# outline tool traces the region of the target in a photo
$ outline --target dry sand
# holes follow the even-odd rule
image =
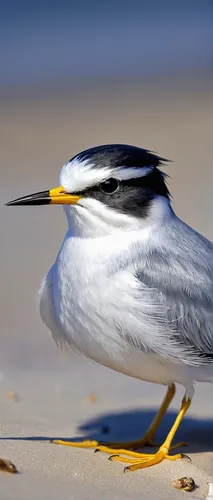
[[[192,406],[177,435],[177,439],[189,441],[186,451],[193,461],[164,462],[153,468],[123,475],[123,465],[109,462],[105,454],[93,454],[92,450],[79,450],[54,445],[48,441],[53,437],[73,437],[78,435],[111,439],[139,437],[146,428],[165,392],[164,388],[131,379],[94,365],[71,353],[63,354],[57,350],[40,320],[35,307],[36,292],[41,278],[53,261],[64,233],[65,221],[59,207],[9,208],[3,207],[3,203],[15,197],[56,186],[58,173],[62,164],[77,151],[98,143],[116,142],[131,143],[147,147],[173,160],[166,170],[172,176],[169,182],[174,198],[174,206],[179,215],[212,240],[212,122],[211,97],[207,89],[169,92],[162,88],[155,90],[142,88],[139,84],[128,88],[115,87],[110,91],[97,89],[93,92],[79,90],[68,94],[6,99],[1,101],[0,135],[2,139],[1,150],[1,263],[0,412],[0,456],[12,460],[22,473],[14,476],[0,473],[0,500],[41,500],[105,498],[122,499],[173,499],[188,495],[172,488],[171,481],[185,475],[193,476],[199,488],[191,494],[192,498],[203,498],[208,492],[207,480],[213,479],[213,402],[211,385],[198,385]],[[184,391],[180,388],[159,432],[159,441],[163,438],[174,418]],[[87,400],[90,393],[97,395],[97,401],[92,403]],[[13,391],[18,400],[10,398],[7,391]],[[103,434],[103,428],[109,428],[109,434]]]

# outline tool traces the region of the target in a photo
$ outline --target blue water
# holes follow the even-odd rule
[[[128,1],[92,1],[88,0],[68,1],[11,0],[6,2],[0,1],[0,85],[16,87],[21,85],[38,84],[64,83],[99,77],[108,78],[124,75],[132,77],[144,75],[156,77],[160,74],[165,76],[178,71],[202,73],[211,69],[213,52],[213,2],[205,0],[167,0]]]

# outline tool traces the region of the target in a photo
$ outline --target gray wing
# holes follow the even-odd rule
[[[172,222],[158,233],[154,246],[150,248],[145,260],[138,255],[138,262],[136,268],[136,276],[140,283],[144,285],[149,289],[155,290],[155,300],[163,307],[165,318],[165,325],[170,325],[173,337],[184,347],[192,349],[195,355],[206,359],[213,360],[213,244],[175,217]]]

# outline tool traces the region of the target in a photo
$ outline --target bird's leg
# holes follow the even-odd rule
[[[143,454],[132,452],[132,456],[134,456],[134,459],[125,458],[118,455],[115,455],[109,458],[113,461],[126,462],[132,463],[124,469],[125,472],[130,471],[134,471],[138,469],[145,468],[150,466],[155,465],[163,461],[163,459],[175,460],[184,457],[184,454],[169,455],[171,448],[171,444],[177,430],[185,414],[190,406],[191,402],[190,398],[187,399],[185,395],[182,401],[181,409],[180,410],[173,425],[168,434],[164,442],[160,447],[158,451],[154,454]],[[127,454],[124,449],[119,451],[123,454]]]
[[[168,388],[166,395],[158,412],[155,417],[150,426],[143,437],[137,440],[132,441],[122,442],[107,443],[106,445],[102,445],[98,446],[98,450],[104,451],[105,452],[112,453],[114,449],[119,450],[119,454],[121,449],[129,450],[131,451],[139,449],[145,446],[159,446],[155,442],[155,435],[156,431],[160,424],[174,396],[176,391],[175,384],[171,384]]]
[[[111,454],[114,450],[118,450],[118,454],[122,452],[120,451],[124,449],[130,452],[130,456],[132,456],[132,451],[139,449],[145,446],[157,446],[154,441],[155,433],[163,418],[169,405],[175,394],[176,389],[174,384],[171,384],[168,388],[167,393],[159,410],[153,421],[143,437],[139,440],[123,442],[112,442],[106,443],[100,442],[93,440],[85,440],[80,442],[59,440],[53,440],[54,443],[73,447],[86,448],[94,448]],[[178,444],[174,446],[176,447],[183,443]]]

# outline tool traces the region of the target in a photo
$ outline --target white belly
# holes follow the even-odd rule
[[[140,302],[139,314],[136,308],[137,302],[132,294],[135,285],[131,283],[131,273],[123,270],[121,275],[116,274],[106,275],[104,263],[98,258],[99,265],[96,264],[98,250],[90,240],[90,247],[86,249],[86,243],[79,245],[79,239],[72,241],[66,240],[60,252],[57,260],[43,284],[40,295],[40,306],[42,319],[52,332],[54,339],[61,344],[65,343],[77,350],[98,363],[130,376],[155,383],[168,384],[175,381],[186,385],[195,379],[193,366],[184,365],[164,357],[164,347],[163,331],[152,333],[152,327],[146,319],[146,306],[144,312]],[[136,332],[139,338],[138,347],[132,342],[128,342],[124,332],[131,336],[131,332]],[[159,347],[155,354],[152,346],[159,345],[162,349],[162,356],[159,352]]]

